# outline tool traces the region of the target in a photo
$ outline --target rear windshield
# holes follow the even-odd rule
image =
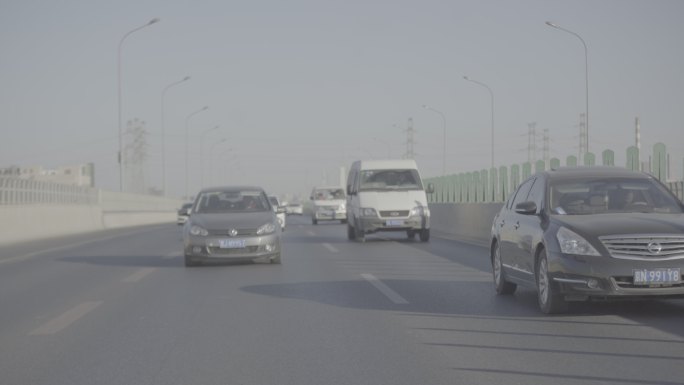
[[[638,178],[588,178],[580,179],[550,181],[549,200],[552,214],[563,215],[575,215],[605,213],[682,213],[682,207],[676,198],[662,185],[650,179]]]
[[[314,200],[340,200],[345,199],[345,191],[341,188],[325,188],[323,189],[315,189],[313,192],[313,196]]]
[[[359,187],[359,191],[383,191],[406,190],[424,190],[419,176],[417,170],[413,169],[392,169],[390,170],[365,170],[361,171],[361,182]]]
[[[236,190],[232,191],[218,191],[204,192],[198,197],[196,205],[195,213],[219,213],[242,212],[250,212],[269,211],[270,207],[266,197],[261,191],[255,190]]]

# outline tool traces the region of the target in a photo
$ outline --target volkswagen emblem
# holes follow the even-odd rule
[[[390,216],[394,217],[399,216],[399,213],[395,211],[394,211],[390,213]]]
[[[663,248],[661,244],[656,242],[651,242],[647,245],[647,249],[651,254],[655,255],[659,254],[662,250]]]
[[[230,229],[228,233],[228,235],[233,236],[233,237],[238,235],[238,230],[236,229]]]

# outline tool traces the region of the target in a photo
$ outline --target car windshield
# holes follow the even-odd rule
[[[195,212],[200,214],[213,213],[248,212],[256,212],[269,210],[269,204],[262,192],[255,190],[233,190],[231,191],[215,191],[203,192],[198,198]]]
[[[422,184],[416,170],[411,169],[397,170],[394,169],[390,170],[365,170],[361,172],[361,176],[360,191],[375,191],[398,190],[423,190]]]
[[[332,188],[328,189],[316,189],[313,194],[314,200],[338,200],[345,199],[345,194],[343,188]]]
[[[549,200],[552,214],[561,215],[575,215],[617,213],[682,213],[682,208],[675,198],[661,185],[649,179],[638,178],[594,178],[592,179],[580,179],[551,181],[549,191]]]

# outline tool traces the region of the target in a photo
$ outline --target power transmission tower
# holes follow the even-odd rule
[[[536,159],[536,122],[528,123],[528,162],[533,163]]]
[[[137,119],[137,118],[127,122],[127,128],[125,133],[126,143],[124,150],[125,158],[125,163],[127,170],[128,179],[127,184],[130,192],[143,194],[147,193],[145,184],[144,169],[144,164],[147,157],[147,132],[145,128],[145,122]]]

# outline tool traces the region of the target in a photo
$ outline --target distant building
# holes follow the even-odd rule
[[[12,166],[5,168],[0,168],[0,176],[8,176],[39,181],[47,181],[64,184],[80,186],[85,186],[94,187],[95,182],[94,173],[94,163],[89,163],[73,166],[65,166],[54,169],[45,169],[41,166],[22,167],[16,166]]]

